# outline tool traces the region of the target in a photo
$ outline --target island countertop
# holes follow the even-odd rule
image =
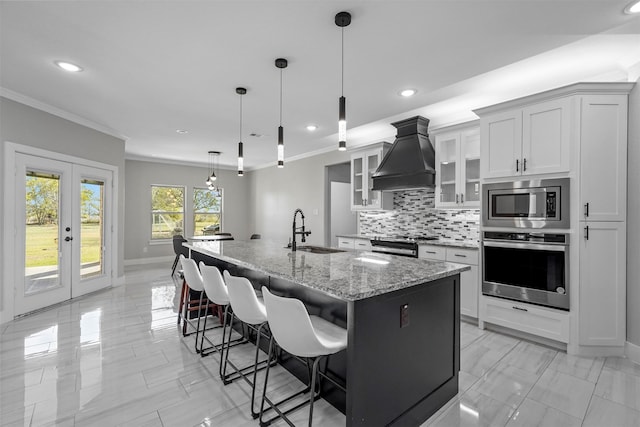
[[[262,240],[242,241],[198,242],[182,243],[186,248],[240,266],[293,282],[297,284],[321,291],[345,301],[355,301],[429,282],[441,278],[451,276],[470,269],[469,266],[447,262],[434,261],[363,251],[349,251],[326,254],[317,254],[300,251],[294,252],[276,243]]]

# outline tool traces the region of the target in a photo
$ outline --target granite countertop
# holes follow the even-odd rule
[[[448,262],[434,261],[363,251],[348,251],[329,254],[317,254],[300,251],[293,252],[279,244],[263,240],[233,241],[187,242],[184,246],[200,253],[272,276],[288,280],[297,284],[318,290],[345,301],[355,301],[409,287],[456,274],[470,269],[469,266]]]
[[[439,246],[460,248],[467,249],[479,249],[479,242],[476,240],[460,240],[448,238],[440,238],[437,240],[433,240],[419,241],[418,244],[421,245],[430,245]],[[370,234],[372,235],[352,234],[340,234],[336,237],[339,237],[365,239],[369,240],[380,237],[387,237],[383,235],[378,235]]]

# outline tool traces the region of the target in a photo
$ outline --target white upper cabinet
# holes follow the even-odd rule
[[[370,210],[393,209],[393,194],[377,191],[372,191],[373,184],[372,177],[382,160],[391,145],[388,143],[381,143],[367,149],[356,151],[351,154],[351,210]]]
[[[522,174],[540,174],[562,172],[567,172],[570,168],[570,134],[571,136],[570,98],[563,98],[537,104],[523,109],[522,136]]]
[[[581,100],[580,181],[581,219],[589,221],[624,221],[626,217],[627,135],[627,95],[584,95]]]
[[[520,110],[515,111],[510,111],[493,114],[481,119],[481,156],[482,160],[481,172],[482,178],[503,177],[513,176],[519,174],[519,163],[522,152],[522,115]]]
[[[563,172],[568,172],[570,168],[571,117],[570,98],[561,98],[483,116],[481,122],[481,136],[482,178],[508,177]]]
[[[456,208],[479,207],[480,183],[480,134],[478,125],[474,124],[471,128],[455,128],[459,130],[440,130],[444,132],[435,135],[436,167],[436,185],[435,204],[437,208]]]

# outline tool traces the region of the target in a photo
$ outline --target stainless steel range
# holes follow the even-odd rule
[[[433,235],[406,235],[404,236],[385,236],[377,237],[371,240],[372,250],[374,252],[413,257],[418,258],[418,246],[421,241],[437,240],[440,237]]]

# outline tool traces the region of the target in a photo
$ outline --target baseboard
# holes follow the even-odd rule
[[[164,263],[171,263],[175,259],[175,255],[168,256],[154,257],[144,258],[132,259],[124,260],[124,266],[141,265],[149,264]]]
[[[638,364],[640,364],[640,346],[633,344],[628,341],[625,344],[625,354],[627,358],[634,362]]]

